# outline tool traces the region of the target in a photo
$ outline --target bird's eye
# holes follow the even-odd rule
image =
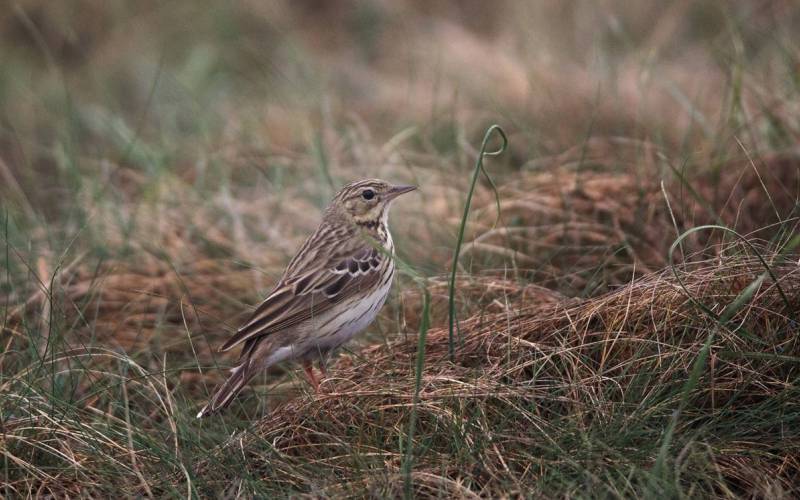
[[[370,189],[367,189],[362,192],[362,196],[365,200],[369,200],[373,199],[375,195],[374,191]]]

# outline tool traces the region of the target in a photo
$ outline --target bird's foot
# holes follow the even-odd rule
[[[314,389],[315,394],[319,394],[319,382],[314,374],[313,365],[311,361],[303,361],[303,367],[305,372],[308,380]]]

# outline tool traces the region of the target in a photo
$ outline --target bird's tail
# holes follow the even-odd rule
[[[217,412],[227,407],[245,385],[255,374],[257,370],[252,369],[249,359],[245,359],[240,365],[233,369],[231,374],[227,380],[218,388],[208,403],[196,416],[199,419]]]

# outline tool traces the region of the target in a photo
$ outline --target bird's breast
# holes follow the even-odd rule
[[[347,300],[324,314],[312,320],[309,326],[309,350],[319,349],[325,351],[337,348],[365,329],[374,321],[387,298],[390,290],[394,272],[394,264],[390,261],[387,269],[383,271],[378,285],[363,295],[359,295]]]

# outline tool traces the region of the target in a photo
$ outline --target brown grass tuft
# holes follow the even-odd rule
[[[460,496],[508,494],[510,485],[542,485],[541,493],[547,494],[548,465],[555,446],[565,455],[557,460],[574,460],[591,469],[591,457],[582,456],[581,444],[564,442],[558,425],[575,425],[588,431],[603,421],[611,433],[616,426],[643,426],[643,440],[659,439],[660,426],[668,420],[672,407],[653,405],[662,396],[673,405],[709,330],[719,329],[711,348],[710,362],[680,422],[679,432],[689,434],[700,425],[726,427],[738,411],[746,411],[781,391],[795,369],[800,350],[795,314],[800,306],[800,267],[773,257],[775,274],[790,303],[784,303],[775,284],[767,281],[725,327],[700,311],[688,295],[718,314],[763,271],[756,259],[738,255],[684,265],[679,271],[687,289],[682,289],[670,272],[658,273],[593,299],[542,301],[519,295],[508,311],[479,314],[462,321],[455,363],[449,363],[447,328],[437,328],[428,332],[415,449],[426,449],[415,464],[414,487],[422,495],[433,481],[441,494]],[[404,434],[412,405],[417,340],[413,337],[363,350],[358,357],[346,356],[337,363],[319,396],[303,396],[276,409],[248,433],[236,435],[197,471],[224,482],[226,475],[213,468],[221,454],[241,453],[249,476],[279,478],[287,488],[331,494],[395,494],[402,489],[401,462],[396,443]],[[758,444],[750,443],[751,430],[740,429],[740,440],[709,440],[696,445],[714,449],[714,463],[696,464],[692,467],[711,467],[734,492],[746,496],[793,490],[800,469],[793,450],[800,450],[800,436],[793,432],[783,436],[758,435]],[[656,457],[633,454],[628,457],[606,455],[607,460],[628,462],[647,469]],[[472,456],[458,457],[458,442],[471,450]],[[680,459],[689,462],[697,457],[693,453]],[[370,472],[382,464],[386,473]],[[259,443],[271,443],[267,454]]]

